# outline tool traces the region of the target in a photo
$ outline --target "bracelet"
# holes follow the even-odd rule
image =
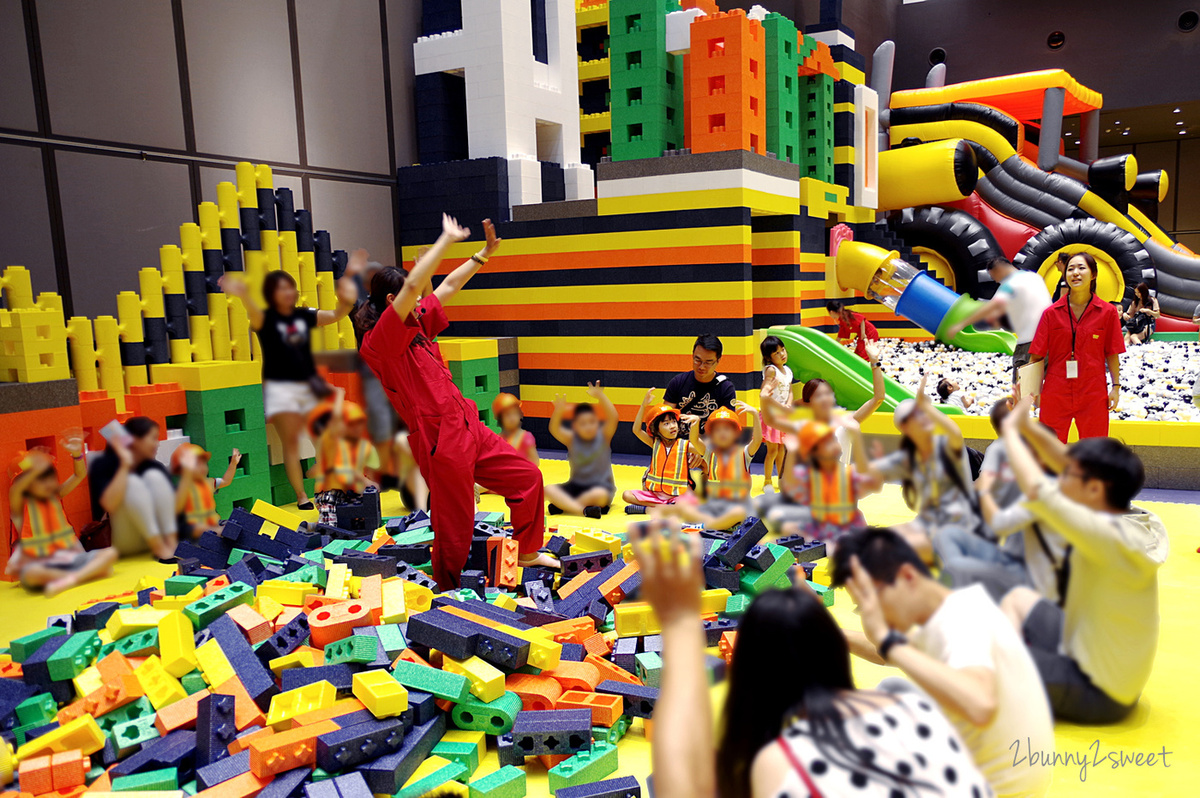
[[[908,643],[907,637],[894,629],[890,629],[888,633],[878,647],[878,652],[881,658],[886,662],[892,648],[896,645],[904,645]]]
[[[76,461],[83,460],[85,457],[85,455],[81,454],[77,456],[75,455],[71,455],[72,459]]]
[[[487,257],[479,253],[476,253],[471,256],[471,259],[475,261],[481,265],[485,265],[489,259]]]
[[[872,369],[876,369],[881,368],[881,362],[877,360],[870,364]]]

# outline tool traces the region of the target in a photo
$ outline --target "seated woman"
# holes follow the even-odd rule
[[[664,521],[630,530],[643,576],[642,593],[661,621],[664,669],[655,716],[657,727],[652,756],[658,798],[711,798],[719,793],[724,798],[760,798],[784,796],[986,796],[990,790],[958,733],[932,702],[914,691],[892,692],[856,689],[852,681],[848,645],[831,614],[807,587],[768,591],[756,598],[741,622],[732,661],[721,743],[714,760],[704,642],[700,629],[700,592],[704,585],[699,539],[685,540]]]
[[[88,470],[93,516],[98,521],[107,513],[112,527],[112,546],[124,557],[149,550],[157,559],[173,558],[177,542],[176,491],[166,466],[156,459],[160,429],[157,423],[148,417],[134,416],[122,425],[131,438],[127,445],[119,441],[111,441],[102,454],[91,462]]]
[[[1124,340],[1127,345],[1144,343],[1150,339],[1155,330],[1157,319],[1161,316],[1158,300],[1153,296],[1147,283],[1143,282],[1137,285],[1134,290],[1134,296],[1129,308],[1122,313],[1122,321],[1125,329]]]

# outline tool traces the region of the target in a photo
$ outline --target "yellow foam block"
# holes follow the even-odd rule
[[[457,660],[448,656],[443,657],[443,670],[450,673],[455,673],[466,677],[470,683],[470,693],[484,702],[491,702],[502,696],[505,691],[504,673],[475,655],[465,660]]]
[[[255,503],[251,511],[255,515],[278,526],[294,530],[299,528],[304,519],[292,513],[259,499]]]
[[[282,604],[272,598],[264,596],[257,596],[256,609],[267,621],[272,621],[282,613],[284,608]]]
[[[72,680],[79,697],[84,697],[104,686],[104,680],[98,669],[93,665],[85,669]]]
[[[180,611],[171,611],[158,623],[159,649],[163,667],[171,676],[179,678],[197,668],[196,650],[194,642],[195,630],[190,620]]]
[[[284,606],[302,607],[307,596],[316,594],[320,591],[317,586],[307,582],[289,582],[285,580],[266,580],[258,586],[257,593],[259,598],[267,597]]]
[[[409,613],[414,614],[430,610],[434,594],[430,589],[406,580],[402,580],[404,595],[404,601]]]
[[[408,709],[408,691],[385,670],[373,670],[354,674],[352,682],[352,694],[377,718],[396,716]]]
[[[405,598],[405,587],[407,581],[398,579],[382,582],[382,602],[381,623],[388,624],[406,622],[408,617]]]
[[[68,723],[29,741],[16,750],[17,761],[52,753],[60,753],[76,749],[81,750],[86,756],[103,749],[106,739],[104,733],[90,714],[85,714]]]
[[[214,687],[222,684],[236,674],[223,651],[220,647],[217,640],[213,639],[194,649],[197,666],[205,680],[210,686]]]
[[[261,383],[261,364],[256,361],[227,361],[192,363],[155,364],[150,367],[152,382],[176,382],[186,391],[203,391],[257,384]]]
[[[306,668],[317,667],[316,654],[311,650],[295,652],[270,660],[267,666],[277,678],[285,670],[297,667]]]
[[[497,595],[493,603],[496,607],[512,611],[515,611],[518,605],[515,599],[511,596],[502,593],[502,594]]]
[[[275,727],[277,731],[288,728],[292,718],[304,713],[332,707],[337,697],[336,688],[326,679],[281,693],[272,697],[266,721],[268,725]]]
[[[498,344],[495,339],[487,338],[472,338],[438,337],[439,348],[445,360],[455,362],[484,359],[498,358]]]
[[[725,611],[727,600],[732,595],[729,590],[722,588],[702,591],[701,596],[701,614],[718,613]]]
[[[613,534],[597,529],[581,529],[575,532],[573,545],[571,547],[571,553],[585,553],[608,550],[615,557],[620,555],[623,544],[621,540]]]
[[[349,598],[348,584],[349,570],[347,565],[343,563],[335,563],[327,570],[327,580],[324,595],[329,598],[344,599]]]
[[[146,630],[156,628],[161,620],[167,615],[168,611],[155,608],[151,606],[143,606],[135,608],[117,610],[109,619],[105,627],[114,640]]]
[[[186,698],[188,694],[179,681],[168,673],[163,666],[162,661],[157,655],[152,655],[144,660],[134,671],[134,675],[154,709],[158,710],[175,702]]]
[[[482,762],[486,754],[486,737],[485,733],[481,731],[463,730],[449,730],[442,735],[442,741],[448,742],[469,743],[477,746],[479,760]]]

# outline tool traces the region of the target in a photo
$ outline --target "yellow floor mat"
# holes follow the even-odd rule
[[[1071,759],[1056,766],[1051,796],[1195,795],[1200,792],[1200,767],[1196,750],[1200,743],[1196,722],[1200,715],[1200,689],[1195,688],[1197,656],[1200,652],[1200,614],[1196,609],[1200,593],[1200,530],[1195,521],[1200,506],[1145,502],[1145,506],[1161,516],[1171,535],[1171,554],[1160,573],[1161,637],[1154,671],[1135,713],[1123,723],[1098,728],[1059,724],[1055,730],[1058,753]],[[27,593],[9,582],[0,587],[0,642],[44,628],[46,616],[71,613],[84,600],[128,591],[147,573],[168,573],[173,569],[143,557],[118,562],[114,576],[70,590],[52,599]],[[639,720],[619,746],[619,775],[633,775],[643,782],[650,771],[650,747]],[[884,525],[912,518],[894,485],[863,502],[863,509],[870,523]],[[599,521],[548,516],[548,521],[594,526],[622,532],[629,521],[619,500],[610,514]],[[856,660],[854,666],[857,684],[868,687],[896,671]],[[549,796],[545,771],[535,758],[528,763],[528,796]],[[833,611],[840,624],[858,628],[850,597],[839,589]],[[549,482],[565,481],[568,473],[565,461],[544,459],[541,467]],[[642,469],[630,466],[615,467],[620,488],[638,487]],[[1138,754],[1160,753],[1167,750],[1166,768],[1159,757],[1151,768],[1128,761]],[[480,510],[506,510],[502,498],[485,494]],[[385,495],[384,515],[403,513],[394,493]],[[483,775],[499,767],[494,750],[489,752],[476,775]],[[718,708],[724,696],[723,686],[712,690],[713,705]],[[790,678],[786,670],[781,668],[780,679]]]

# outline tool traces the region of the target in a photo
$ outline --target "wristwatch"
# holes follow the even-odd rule
[[[904,645],[908,644],[908,640],[905,635],[891,628],[888,633],[878,647],[878,651],[882,659],[886,662],[891,649],[896,645]]]

